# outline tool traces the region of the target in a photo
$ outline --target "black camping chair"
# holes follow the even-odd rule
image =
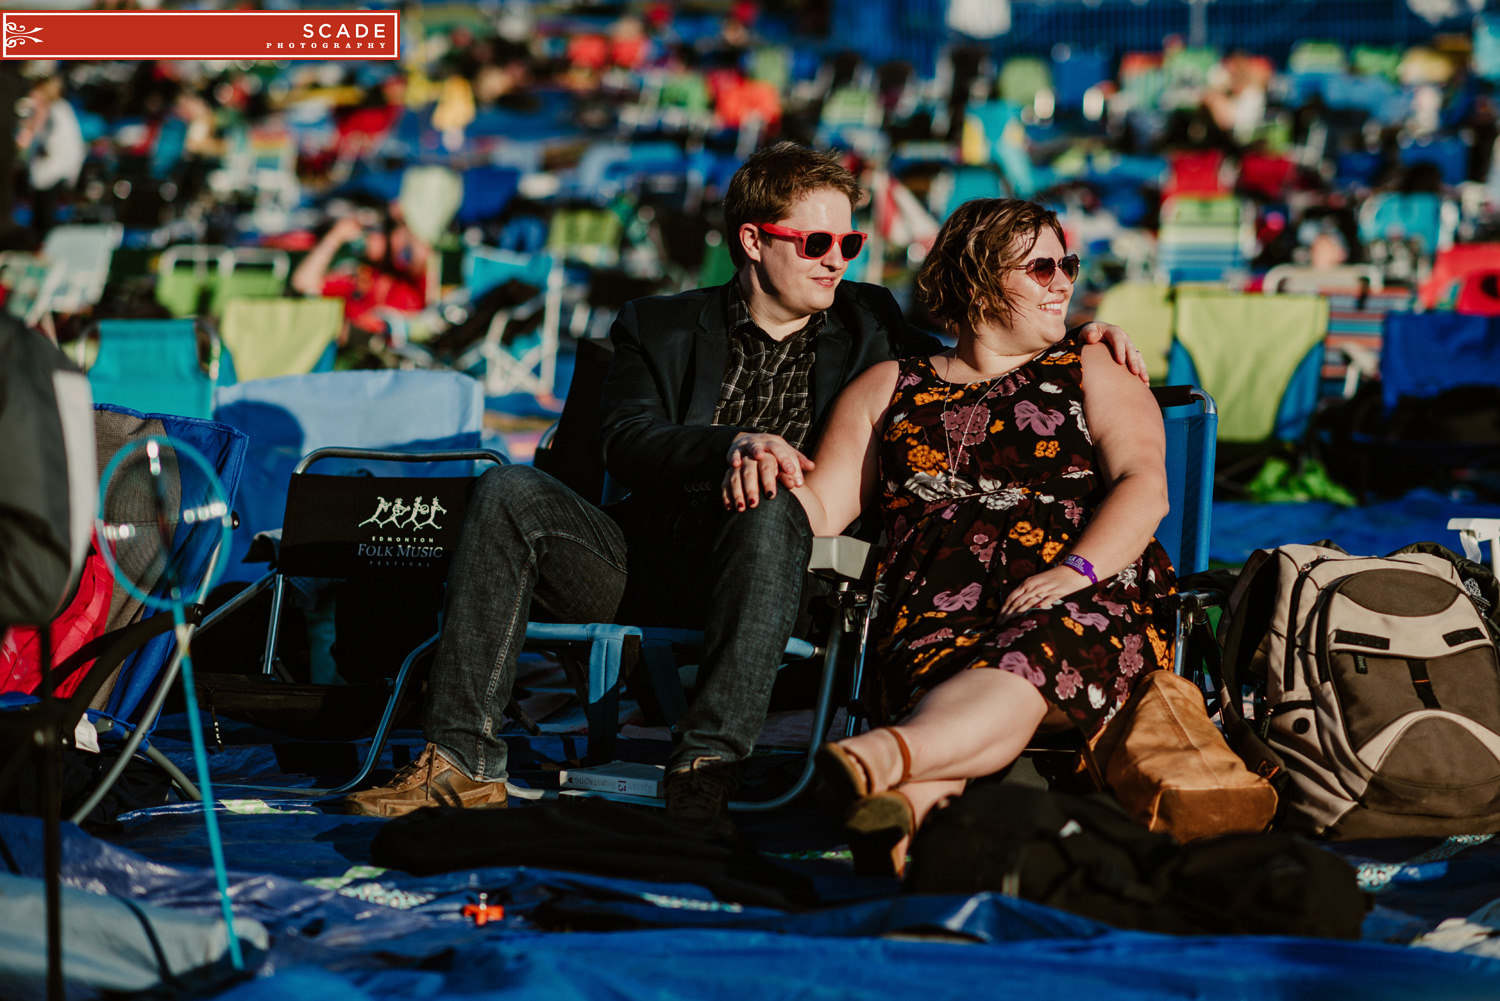
[[[418,452],[329,447],[309,452],[295,467],[289,484],[282,529],[258,535],[249,558],[269,559],[272,569],[232,599],[237,608],[270,589],[271,609],[259,679],[210,677],[204,682],[203,703],[237,719],[279,728],[290,716],[297,725],[298,699],[312,696],[300,722],[327,735],[327,724],[349,725],[342,717],[384,705],[369,750],[355,775],[335,788],[285,791],[332,795],[352,790],[368,777],[399,714],[414,667],[434,651],[440,634],[435,631],[406,654],[394,678],[362,686],[294,686],[277,658],[283,608],[290,588],[315,586],[328,580],[361,581],[411,594],[439,594],[459,537],[473,476],[411,477],[396,475],[325,475],[309,472],[316,463],[333,459],[353,460],[395,471],[389,464],[436,463],[505,463],[500,453],[479,449]]]

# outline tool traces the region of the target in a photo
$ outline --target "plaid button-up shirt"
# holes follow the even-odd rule
[[[725,372],[712,423],[778,434],[795,448],[802,450],[812,428],[811,373],[815,358],[815,337],[827,319],[825,311],[812,315],[802,330],[779,342],[774,340],[755,324],[737,281],[730,288],[728,311],[729,342]]]

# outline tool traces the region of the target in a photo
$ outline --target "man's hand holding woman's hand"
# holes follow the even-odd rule
[[[1082,590],[1090,585],[1088,578],[1069,567],[1058,566],[1024,579],[1007,596],[999,611],[1002,620],[1033,609],[1050,607],[1066,596]]]
[[[779,435],[753,432],[741,432],[733,441],[726,458],[729,465],[722,486],[721,494],[726,509],[741,511],[758,505],[760,496],[774,497],[778,484],[790,488],[802,486],[804,472],[814,469],[814,463]]]

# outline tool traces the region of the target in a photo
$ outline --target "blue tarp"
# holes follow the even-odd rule
[[[1457,533],[1446,528],[1450,517],[1500,518],[1500,505],[1449,497],[1423,488],[1401,498],[1356,508],[1346,507],[1329,502],[1275,503],[1215,501],[1212,517],[1210,560],[1217,564],[1241,565],[1255,549],[1330,539],[1355,555],[1383,555],[1414,542],[1433,541],[1459,552],[1460,545]]]
[[[418,878],[357,868],[357,858],[381,822],[286,814],[229,818],[226,842],[236,914],[259,920],[272,935],[271,949],[259,960],[259,980],[220,992],[223,998],[295,997],[315,989],[324,996],[386,998],[744,998],[820,996],[887,999],[905,993],[956,998],[995,993],[1034,998],[1413,998],[1493,998],[1500,989],[1500,961],[1388,945],[1265,937],[1174,937],[1121,931],[1033,904],[986,893],[972,897],[905,897],[889,894],[798,915],[720,904],[700,888],[523,869],[494,869]],[[76,888],[211,916],[216,903],[212,873],[159,844],[155,860],[105,843],[66,826],[64,876]],[[316,854],[341,845],[351,863],[343,876],[298,880],[245,867],[252,827],[263,834],[293,826]],[[634,916],[652,928],[604,933],[549,933],[538,930],[537,911],[543,903],[573,915]],[[21,874],[35,876],[40,869],[39,821],[0,816],[0,838]],[[479,928],[460,913],[483,890],[507,907],[504,919]],[[297,865],[295,839],[279,839],[274,853],[278,870]],[[178,832],[184,848],[201,839],[201,824]],[[892,933],[940,941],[892,940]]]
[[[829,830],[807,810],[740,818],[740,828],[776,861],[810,877],[824,906],[796,913],[719,901],[704,887],[526,868],[487,868],[425,877],[376,868],[369,846],[385,821],[322,812],[315,800],[288,793],[315,777],[280,773],[290,751],[339,745],[272,744],[266,732],[220,720],[227,745],[210,758],[221,797],[220,820],[236,917],[257,920],[271,936],[269,948],[254,955],[254,979],[205,996],[242,1000],[266,998],[692,998],[837,997],[887,1000],[906,991],[939,997],[1010,996],[1034,999],[1235,998],[1275,999],[1492,998],[1500,995],[1500,961],[1398,945],[1500,897],[1500,844],[1488,837],[1347,843],[1331,847],[1359,867],[1360,882],[1377,901],[1360,943],[1269,937],[1175,937],[1116,930],[1094,921],[1000,895],[905,897],[893,880],[857,878],[843,859],[829,856]],[[127,813],[108,842],[64,824],[64,878],[74,888],[217,920],[217,897],[198,806],[179,804]],[[0,861],[20,876],[41,874],[40,823],[34,819],[0,815]],[[509,737],[514,764],[544,771],[578,752],[570,736]],[[188,761],[183,716],[164,718],[154,743],[173,760]],[[481,894],[506,909],[503,917],[480,928],[461,912]],[[421,735],[403,731],[381,763],[387,769],[421,747]],[[270,782],[284,787],[279,795],[241,784]],[[560,933],[556,927],[627,930]]]

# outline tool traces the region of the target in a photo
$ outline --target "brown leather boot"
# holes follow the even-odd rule
[[[342,801],[347,813],[388,818],[401,816],[424,806],[441,806],[502,808],[507,805],[506,784],[502,781],[476,781],[468,778],[453,764],[440,754],[431,742],[416,759],[396,773],[389,784],[350,794]]]

